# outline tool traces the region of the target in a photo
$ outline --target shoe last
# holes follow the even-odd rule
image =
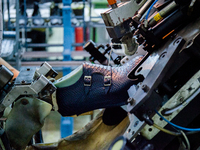
[[[117,106],[121,106],[127,103],[128,96],[127,90],[134,84],[136,84],[140,81],[136,80],[132,80],[127,77],[128,73],[142,60],[143,56],[138,56],[131,60],[124,65],[120,67],[116,67],[106,66],[96,64],[84,63],[83,66],[83,73],[76,83],[66,87],[58,88],[56,93],[56,97],[58,106],[58,110],[61,115],[64,116],[78,115],[82,113],[101,108],[107,108]]]

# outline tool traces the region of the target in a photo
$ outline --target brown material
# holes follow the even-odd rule
[[[99,150],[104,150],[108,149],[110,145],[114,140],[116,138],[124,133],[130,123],[128,117],[127,117],[117,125],[109,126],[104,124],[102,120],[103,111],[99,114],[98,114],[96,118],[90,122],[83,128],[77,132],[72,135],[60,140],[58,143],[50,144],[49,146],[47,143],[45,147],[45,144],[40,144],[28,147],[27,150],[43,150],[47,149],[52,150]]]
[[[13,79],[17,77],[19,73],[19,71],[14,68],[4,60],[5,59],[0,58],[0,65],[4,65],[6,67],[11,71],[13,72],[13,75],[14,73]]]

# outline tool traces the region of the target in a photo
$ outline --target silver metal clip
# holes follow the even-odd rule
[[[91,84],[92,76],[84,76],[84,86],[91,86]]]
[[[111,86],[111,76],[104,76],[104,86]]]

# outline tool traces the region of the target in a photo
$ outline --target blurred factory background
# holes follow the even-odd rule
[[[108,5],[106,0],[89,0],[85,1],[73,0],[18,0],[2,0],[3,30],[2,52],[1,57],[11,64],[11,65],[19,70],[24,66],[39,66],[46,60],[59,74],[57,78],[67,74],[78,66],[82,64],[83,61],[89,61],[90,54],[83,49],[84,44],[91,39],[97,44],[105,44],[110,43],[110,40],[101,17],[100,14],[108,9]],[[54,142],[63,137],[67,136],[80,129],[90,121],[101,110],[96,110],[86,115],[75,117],[61,117],[59,113],[54,111],[48,117],[42,130],[44,142]]]

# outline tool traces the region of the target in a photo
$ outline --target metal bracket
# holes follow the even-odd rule
[[[153,92],[155,88],[159,85],[167,71],[168,71],[170,67],[173,63],[173,59],[177,56],[180,50],[184,44],[186,42],[180,37],[179,37],[172,42],[166,44],[169,45],[167,48],[164,47],[158,51],[161,51],[158,53],[161,53],[157,63],[155,64],[142,84],[136,92],[133,98],[135,101],[136,102],[132,105],[128,104],[128,111],[132,113],[134,113],[139,106],[141,106],[145,101],[150,100]],[[149,88],[144,88],[147,87]]]
[[[47,77],[47,76],[51,76],[49,77],[55,78],[58,74],[52,67],[51,65],[50,65],[46,62],[45,61],[37,71],[38,75],[43,75]]]
[[[165,115],[165,118],[170,121],[178,115],[180,111],[182,111],[193,99],[200,91],[200,81],[199,83],[200,75],[200,71],[198,71],[180,90],[175,94],[174,95],[169,101],[165,103],[159,111],[159,113]],[[159,130],[152,126],[146,125],[142,131],[141,132],[143,136],[150,140],[151,139],[159,132]],[[160,126],[163,127],[167,125],[167,122],[160,120],[160,118],[156,113],[152,118],[153,121]],[[151,128],[151,132],[149,132],[148,128]]]
[[[128,140],[133,141],[136,136],[137,136],[140,131],[146,124],[144,121],[140,121],[134,114],[130,114],[129,112],[128,117],[129,115],[130,124],[126,131],[125,131],[124,135]]]
[[[21,95],[25,96],[32,95],[32,96],[34,95],[38,95],[47,85],[51,86],[52,91],[55,91],[56,89],[56,87],[44,76],[42,74],[38,80],[36,80],[29,85],[17,85],[13,87],[11,91],[7,94],[3,101],[0,105],[0,112],[1,112],[7,107],[11,104]]]
[[[37,68],[35,67],[22,67],[20,71],[20,73],[16,79],[13,87],[12,88],[5,97],[1,104],[0,105],[0,112],[5,111],[3,110],[15,101],[21,96],[34,96],[39,98],[52,104],[52,96],[51,98],[52,93],[56,90],[56,88],[52,82],[48,80],[45,76],[49,76],[55,77],[57,74],[48,63],[45,62],[37,71]]]

